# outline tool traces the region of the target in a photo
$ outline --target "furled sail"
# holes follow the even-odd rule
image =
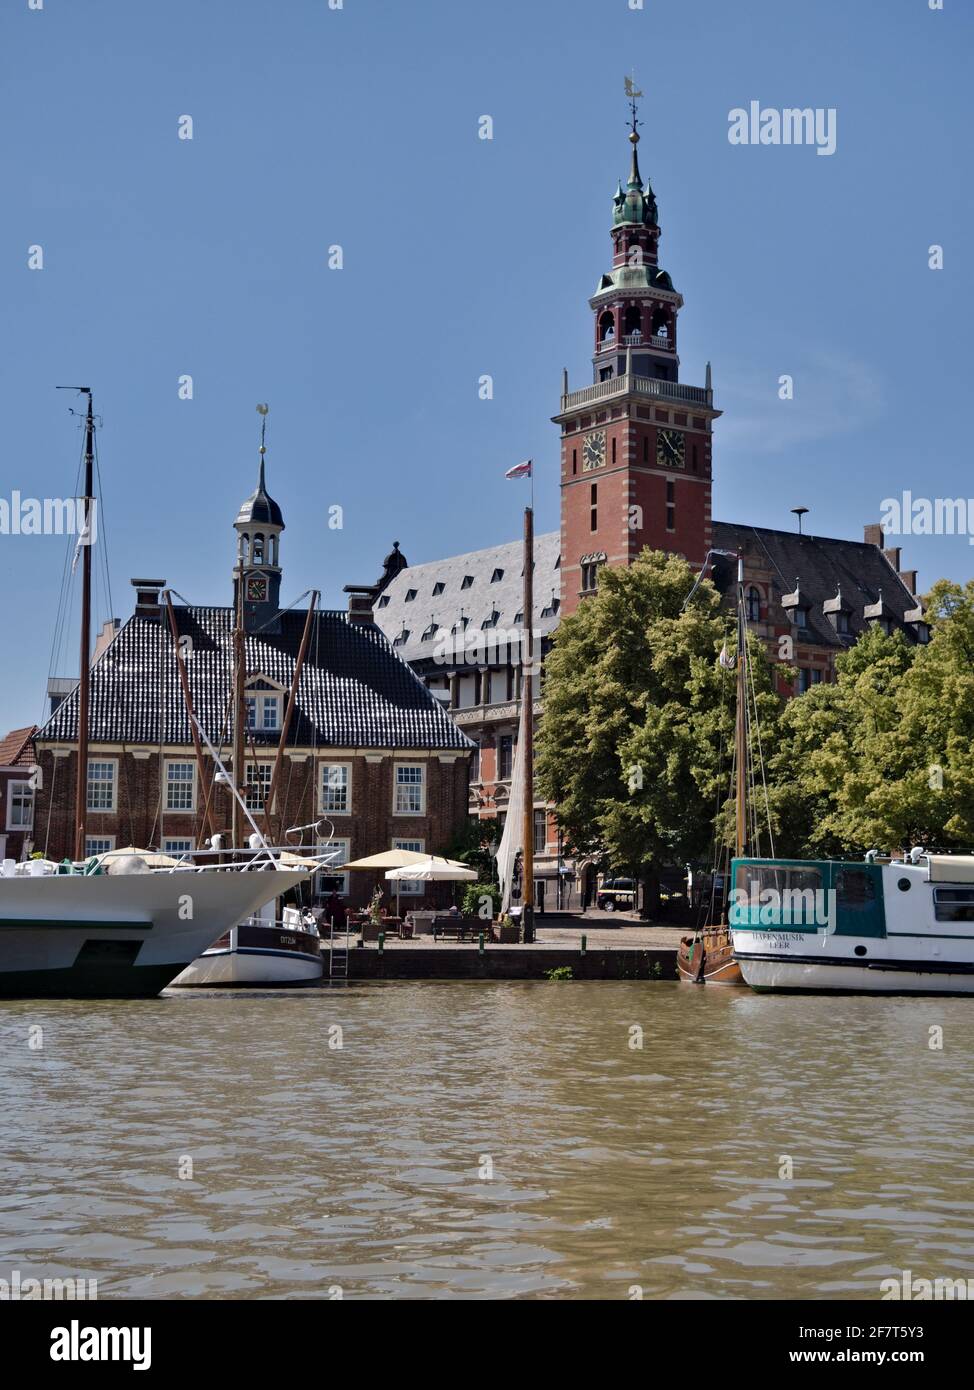
[[[516,856],[523,848],[523,818],[520,811],[523,805],[524,771],[522,751],[522,742],[520,738],[516,744],[508,804],[508,811],[502,835],[496,854],[498,876],[502,892],[501,913],[509,912]]]

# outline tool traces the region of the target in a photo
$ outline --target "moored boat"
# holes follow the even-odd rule
[[[232,925],[260,907],[270,896],[289,891],[307,878],[308,870],[275,867],[271,860],[262,872],[236,865],[171,870],[142,868],[131,872],[87,872],[79,865],[76,872],[58,872],[59,866],[36,861],[15,865],[7,860],[0,875],[0,997],[150,997],[157,994]]]
[[[747,984],[757,990],[792,992],[853,992],[895,994],[974,994],[974,856],[929,854],[917,847],[905,858],[881,862],[872,854],[863,862],[736,859],[730,916],[733,948]]]
[[[680,979],[688,983],[739,985],[744,984],[744,977],[735,958],[731,934],[727,926],[718,925],[704,928],[681,938],[677,954],[677,968]]]
[[[312,982],[322,977],[323,966],[317,925],[307,919],[295,908],[284,908],[281,921],[275,921],[273,912],[254,915],[232,927],[189,965],[171,984],[181,987],[270,986]]]

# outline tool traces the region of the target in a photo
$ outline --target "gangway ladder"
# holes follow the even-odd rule
[[[340,933],[336,939],[334,918],[330,918],[329,953],[329,979],[348,979],[349,971],[349,937],[348,916],[346,912],[344,936]]]

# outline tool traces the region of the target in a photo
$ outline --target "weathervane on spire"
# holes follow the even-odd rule
[[[625,84],[625,93],[630,102],[631,114],[631,132],[630,139],[635,143],[639,141],[638,128],[639,122],[637,118],[637,100],[643,96],[642,91],[635,89],[634,72],[632,76],[626,76],[624,80]]]

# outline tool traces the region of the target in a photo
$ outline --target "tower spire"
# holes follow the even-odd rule
[[[266,418],[270,407],[266,404],[258,404],[256,408],[261,417],[261,430],[259,452],[259,470],[258,491],[266,491],[265,472],[265,462],[266,448],[265,444],[266,428]]]
[[[642,182],[639,169],[637,148],[640,138],[637,127],[642,124],[638,119],[638,99],[644,94],[635,88],[634,76],[625,78],[625,91],[630,104],[631,120],[631,126],[628,138],[632,147],[632,158],[630,176],[628,182],[629,187],[642,191]]]

